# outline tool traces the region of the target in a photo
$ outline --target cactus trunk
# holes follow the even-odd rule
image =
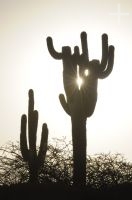
[[[73,152],[73,182],[75,186],[81,186],[81,187],[85,186],[86,182],[86,150],[87,146],[86,133],[86,119],[83,118],[79,116],[79,114],[76,116],[71,117],[72,125],[72,134]]]
[[[39,182],[38,177],[38,168],[35,164],[31,166],[29,166],[29,172],[30,170],[29,177],[29,183],[38,183]]]

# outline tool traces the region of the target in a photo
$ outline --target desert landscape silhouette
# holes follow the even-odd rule
[[[51,56],[56,59],[62,60],[63,66],[63,79],[64,89],[66,97],[62,94],[59,95],[59,99],[64,111],[68,114],[71,119],[72,130],[71,128],[72,141],[67,144],[64,137],[62,140],[56,138],[55,145],[50,144],[48,138],[50,131],[46,122],[43,123],[42,128],[40,146],[37,146],[38,111],[34,109],[34,90],[29,88],[28,95],[28,114],[23,114],[21,117],[20,130],[20,140],[17,144],[11,143],[0,148],[1,155],[0,158],[0,195],[5,197],[3,199],[14,199],[27,198],[35,199],[33,198],[45,199],[48,195],[48,198],[69,199],[93,199],[91,198],[104,199],[113,198],[117,199],[121,198],[128,199],[126,195],[132,196],[132,164],[126,161],[124,157],[119,153],[115,154],[116,155],[102,153],[94,157],[88,156],[87,150],[87,133],[86,124],[87,118],[92,117],[97,103],[98,91],[98,79],[103,79],[109,76],[112,71],[114,64],[114,46],[108,44],[108,34],[102,34],[102,57],[101,61],[94,59],[90,61],[89,56],[87,38],[87,33],[82,31],[80,35],[81,40],[82,54],[78,46],[74,46],[74,51],[72,54],[70,46],[62,46],[62,52],[57,52],[54,47],[52,37],[46,37],[48,50]],[[82,82],[79,87],[77,83],[78,75]]]

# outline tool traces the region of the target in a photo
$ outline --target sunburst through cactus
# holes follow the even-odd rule
[[[79,65],[77,65],[77,75],[76,82],[78,86],[79,91],[80,90],[82,85],[84,81],[83,77],[80,76],[79,71]],[[87,69],[85,70],[84,71],[84,75],[86,78],[89,74],[89,70]]]

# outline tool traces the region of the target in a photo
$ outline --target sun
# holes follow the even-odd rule
[[[77,77],[76,81],[78,86],[79,91],[80,90],[83,83],[83,78],[80,77],[79,72],[79,66],[77,64]],[[89,75],[89,72],[87,68],[84,72],[84,75],[87,76]]]
[[[76,81],[79,89],[80,90],[83,83],[83,79],[79,76],[78,76]]]
[[[89,70],[87,68],[84,72],[85,76],[88,76],[89,74]]]

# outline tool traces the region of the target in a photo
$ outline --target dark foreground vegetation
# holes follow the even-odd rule
[[[24,162],[20,150],[19,143],[9,143],[0,148],[1,155],[0,158],[0,199],[126,199],[132,199],[132,164],[127,162],[124,157],[120,154],[100,154],[92,156],[87,156],[87,173],[86,180],[87,182],[85,187],[77,187],[73,186],[72,173],[72,168],[73,164],[71,142],[66,142],[65,138],[60,139],[54,139],[48,147],[46,159],[43,165],[39,171],[37,183],[29,183],[29,169],[28,164]]]
[[[92,188],[89,186],[84,187],[86,188],[75,188],[71,186],[67,186],[58,183],[44,184],[40,183],[42,184],[18,184],[7,186],[1,186],[0,189],[0,195],[1,199],[51,199],[81,199],[79,200],[88,199],[117,199],[115,200],[121,199],[128,200],[128,199],[132,200],[132,184],[123,184],[117,185],[110,187],[106,187],[98,189]]]

